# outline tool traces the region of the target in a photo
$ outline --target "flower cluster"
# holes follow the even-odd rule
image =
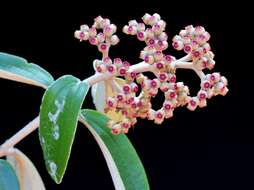
[[[94,19],[94,24],[89,29],[89,26],[85,24],[80,26],[80,30],[75,31],[74,36],[81,41],[85,41],[87,40],[91,43],[89,44],[95,45],[97,46],[99,51],[103,53],[108,51],[110,46],[111,45],[115,45],[119,42],[119,38],[115,35],[113,34],[115,33],[117,28],[116,25],[110,23],[110,20],[106,18],[101,18],[103,17],[99,16]],[[96,31],[98,30],[103,30],[100,32]]]
[[[173,116],[173,111],[180,106],[187,106],[188,109],[194,111],[197,107],[201,108],[207,106],[207,99],[217,95],[224,95],[228,92],[227,83],[227,79],[219,73],[214,73],[205,75],[202,70],[206,68],[212,69],[215,63],[213,59],[214,57],[208,42],[210,35],[203,27],[199,26],[196,27],[188,26],[173,38],[172,46],[178,50],[184,50],[188,55],[186,59],[177,60],[173,56],[162,53],[168,46],[168,37],[165,31],[166,23],[161,19],[159,14],[152,15],[146,14],[142,18],[143,22],[139,23],[135,20],[129,21],[128,25],[123,27],[123,32],[130,35],[136,35],[138,40],[146,42],[145,48],[140,52],[140,58],[144,61],[139,64],[139,71],[135,71],[136,65],[132,66],[128,61],[123,61],[119,58],[112,59],[106,55],[100,60],[96,59],[93,63],[96,72],[103,74],[107,74],[110,76],[108,80],[115,80],[115,77],[120,77],[124,79],[123,84],[116,84],[118,90],[111,96],[107,96],[104,111],[106,114],[110,112],[122,114],[122,120],[117,122],[112,121],[109,126],[114,134],[127,133],[130,128],[137,122],[137,118],[146,118],[153,121],[157,124],[161,124],[164,120]],[[116,30],[115,25],[110,24],[110,21],[99,16],[95,20],[95,22],[91,28],[86,25],[82,25],[80,30],[75,32],[76,37],[81,40],[87,40],[92,44],[97,45],[100,51],[103,52],[101,47],[104,43],[108,52],[108,46],[116,44],[114,40],[119,41],[113,34]],[[176,73],[177,68],[182,68],[186,64],[200,76],[201,82],[201,88],[196,96],[190,96],[189,89],[183,82],[177,82]],[[164,100],[160,109],[154,110],[151,103],[152,98],[156,96],[159,92],[164,93]],[[153,72],[156,78],[150,79],[142,73],[141,65],[146,67],[149,66],[149,71]],[[96,29],[102,29],[103,33],[97,33]],[[97,43],[91,43],[95,40]]]
[[[175,49],[179,50],[183,50],[185,53],[190,54],[194,64],[195,64],[196,68],[200,70],[207,68],[211,70],[214,66],[215,65],[215,61],[213,60],[214,56],[212,52],[209,44],[208,41],[210,38],[210,34],[207,32],[205,30],[202,26],[198,26],[194,27],[191,25],[188,26],[184,28],[186,29],[180,31],[178,36],[177,34],[173,39],[173,43],[172,44]]]

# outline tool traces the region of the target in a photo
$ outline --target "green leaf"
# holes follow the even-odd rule
[[[65,172],[70,154],[76,130],[78,118],[83,101],[89,89],[89,85],[72,76],[67,75],[60,78],[56,81],[50,86],[49,86],[44,95],[43,98],[40,111],[40,120],[39,135],[45,161],[47,169],[49,173],[56,183],[61,183],[61,181]]]
[[[45,88],[51,84],[54,80],[52,76],[46,71],[37,65],[32,63],[29,63],[24,59],[20,57],[13,55],[5,53],[0,53],[0,78],[4,78],[7,79],[21,82],[38,86]]]
[[[0,190],[19,190],[19,184],[18,179],[15,173],[15,172],[12,167],[7,161],[0,159]]]
[[[136,152],[131,143],[128,139],[124,134],[118,135],[112,135],[110,130],[107,126],[109,120],[108,117],[101,113],[93,110],[88,110],[86,109],[81,111],[80,121],[85,124],[90,131],[93,135],[101,149],[106,160],[108,166],[116,189],[136,190],[149,190],[149,186],[145,171],[141,162]]]

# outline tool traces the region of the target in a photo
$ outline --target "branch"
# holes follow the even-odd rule
[[[39,127],[39,116],[36,117],[36,118],[29,123],[23,128],[3,144],[0,147],[0,157],[7,155],[14,146],[23,139]],[[177,68],[191,69],[195,71],[200,78],[202,80],[205,76],[203,72],[199,70],[196,69],[192,62],[185,62],[190,60],[190,55],[188,55],[175,61],[176,67]],[[113,78],[115,76],[113,76],[109,73],[97,73],[93,75],[84,80],[86,82],[91,86],[98,82],[108,80]],[[133,71],[137,73],[148,72],[152,72],[153,68],[152,65],[148,64],[144,62],[141,62],[134,65],[130,66],[129,71]],[[113,87],[119,90],[117,84],[116,84],[112,82],[111,85],[115,86]]]
[[[194,70],[199,77],[201,81],[205,78],[205,75],[202,70],[198,70],[192,62],[188,62],[182,61],[177,60],[175,64],[176,64],[176,68],[179,69],[179,68],[182,69],[190,69]]]
[[[32,132],[39,127],[39,116],[37,116],[34,120],[29,123],[17,133],[8,140],[3,144],[0,147],[0,157],[1,157],[8,154],[13,147],[24,138]]]

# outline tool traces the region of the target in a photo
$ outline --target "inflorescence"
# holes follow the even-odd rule
[[[174,56],[162,53],[168,48],[168,37],[165,31],[166,23],[161,18],[159,14],[156,13],[152,15],[146,14],[142,17],[142,22],[138,23],[135,19],[130,21],[124,26],[122,31],[126,34],[136,36],[138,40],[145,42],[145,47],[140,53],[140,57],[143,61],[133,66],[127,61],[117,57],[113,59],[108,56],[108,52],[111,45],[115,45],[119,42],[119,38],[114,34],[118,28],[113,24],[111,24],[109,19],[99,16],[94,19],[94,23],[91,28],[87,25],[81,25],[80,30],[75,32],[75,37],[81,41],[89,41],[91,45],[96,45],[103,56],[100,60],[96,59],[93,64],[97,73],[108,74],[112,76],[109,80],[114,80],[116,76],[125,79],[125,84],[117,87],[117,91],[113,97],[106,97],[106,102],[104,112],[112,111],[119,112],[123,115],[123,119],[119,122],[112,122],[109,126],[112,130],[113,134],[127,133],[130,127],[136,123],[138,118],[146,118],[153,121],[157,124],[161,124],[164,120],[173,116],[173,112],[175,108],[186,105],[188,109],[194,111],[197,107],[201,108],[207,106],[207,100],[219,94],[224,96],[228,91],[226,78],[217,72],[205,75],[202,70],[207,69],[212,70],[215,64],[214,57],[209,44],[210,35],[203,27],[199,26],[193,27],[192,25],[188,26],[173,38],[172,46],[178,50],[183,50],[187,55],[182,58],[177,60]],[[190,96],[189,89],[183,82],[177,82],[175,73],[177,68],[185,68],[194,70],[199,76],[201,80],[200,89],[195,97]],[[165,99],[160,110],[155,110],[152,108],[151,99],[157,95],[159,91],[163,92]],[[156,77],[151,79],[141,73],[146,71],[151,71]],[[140,65],[139,69],[135,69],[136,65]],[[139,87],[141,91],[138,95]]]

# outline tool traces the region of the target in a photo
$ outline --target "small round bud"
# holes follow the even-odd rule
[[[211,86],[210,82],[207,80],[203,80],[201,83],[201,88],[205,90],[208,90]]]
[[[163,53],[161,51],[157,51],[154,53],[154,57],[155,61],[158,61],[162,59],[163,57]]]
[[[91,27],[88,32],[90,37],[95,37],[97,33],[97,32],[96,28],[92,27]]]
[[[213,73],[209,76],[211,77],[209,78],[211,83],[217,83],[221,78],[221,77],[220,73],[215,73],[217,72]]]
[[[117,36],[118,35],[113,35],[112,37],[111,35],[110,42],[112,45],[117,45],[115,44],[119,43],[120,40],[119,39]]]
[[[112,64],[111,65],[107,65],[107,71],[111,74],[115,74],[116,72],[116,66]]]
[[[197,96],[201,102],[201,100],[205,100],[207,97],[207,92],[203,90],[200,90],[197,95]]]
[[[154,121],[156,124],[161,124],[162,123],[164,119],[165,113],[163,110],[159,110],[155,112],[155,116]]]
[[[89,30],[89,29],[88,25],[84,24],[80,26],[80,30],[84,32],[88,32]]]
[[[172,108],[173,110],[173,106],[171,102],[169,101],[165,101],[163,104],[163,108],[165,111],[166,112],[170,111]]]
[[[103,32],[105,36],[111,36],[114,32],[112,27],[110,26],[112,25],[107,25],[109,26],[105,26],[103,29]]]
[[[99,43],[101,43],[105,41],[105,35],[104,34],[100,32],[100,33],[97,34],[97,39]]]
[[[148,56],[145,56],[144,61],[149,64],[153,64],[154,62],[154,57],[150,55],[146,55]]]
[[[179,41],[174,41],[176,42],[172,42],[174,43],[172,44],[175,49],[178,50],[182,50],[184,46],[183,42]]]
[[[113,62],[114,62],[114,65],[118,68],[122,67],[122,60],[119,58],[115,58]]]
[[[123,87],[122,87],[125,94],[129,94],[131,90],[131,88],[129,84],[124,84]]]
[[[184,47],[184,52],[188,54],[189,53],[192,51],[192,48],[190,44],[185,44]]]
[[[130,84],[131,90],[131,91],[135,93],[138,92],[139,89],[137,84],[136,83],[132,83]]]
[[[161,84],[160,88],[162,92],[165,92],[169,90],[169,84],[165,82],[161,83]]]
[[[150,14],[146,13],[142,18],[143,22],[146,24],[148,24],[149,20],[151,16]]]
[[[93,37],[90,37],[89,39],[89,43],[92,45],[97,45],[98,43],[98,42],[97,38]]]
[[[108,47],[109,48],[107,44],[105,43],[101,43],[98,45],[98,49],[100,52],[104,52],[108,51]]]
[[[156,62],[155,64],[155,68],[159,70],[161,70],[165,68],[165,66],[164,62]]]
[[[118,70],[118,74],[121,76],[125,76],[126,72],[126,68],[124,67],[120,67]]]
[[[137,31],[140,32],[144,32],[145,30],[145,24],[143,23],[138,23],[137,27]]]
[[[110,97],[108,97],[106,101],[106,104],[107,108],[111,109],[116,108],[116,104],[117,106],[115,99]]]
[[[117,135],[121,133],[121,125],[120,124],[117,124],[113,125],[111,130],[112,134]]]
[[[106,65],[111,65],[112,63],[112,59],[111,61],[110,57],[105,57],[104,56],[103,61]]]
[[[192,97],[194,98],[190,98],[188,101],[188,103],[187,108],[192,111],[194,111],[197,107],[199,104],[199,99],[196,97]]]
[[[161,82],[164,82],[168,80],[168,76],[167,73],[159,73],[159,76],[158,77]]]
[[[141,41],[145,41],[146,39],[146,33],[142,31],[137,33],[137,38]]]

